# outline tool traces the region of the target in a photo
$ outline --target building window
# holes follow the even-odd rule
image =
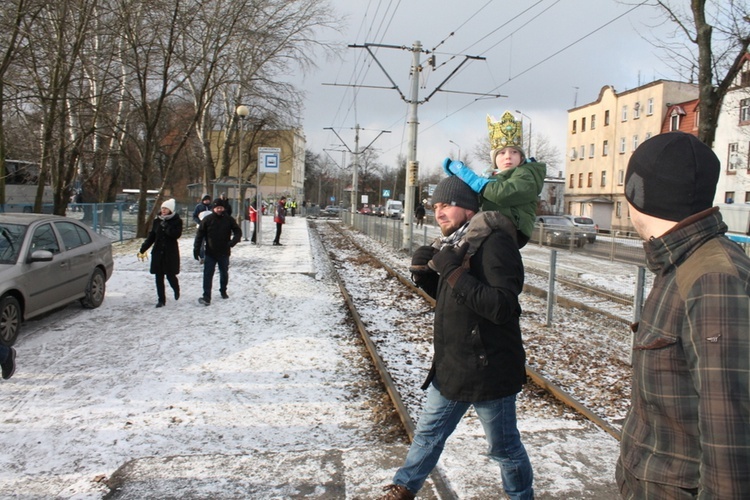
[[[632,150],[635,151],[637,148],[639,144],[638,140],[638,136],[637,134],[633,136]]]
[[[622,186],[624,184],[624,180],[625,172],[622,168],[618,172],[618,185]]]
[[[628,107],[627,105],[622,105],[621,121],[625,122],[628,118]]]
[[[583,187],[583,173],[579,173],[578,176],[578,187],[581,188]]]
[[[738,169],[740,161],[739,149],[738,148],[738,143],[730,143],[728,146],[727,169],[728,172],[734,172]]]
[[[575,147],[573,147],[572,149],[571,147],[570,157],[571,161],[572,161],[576,160],[577,156],[577,152]]]
[[[593,172],[588,172],[587,177],[587,187],[590,188],[593,186]]]
[[[680,126],[680,115],[674,112],[670,118],[670,131],[678,131]]]
[[[594,158],[595,154],[595,144],[591,143],[593,144],[590,144],[589,152],[589,156],[590,158]]]
[[[586,146],[582,145],[580,147],[580,159],[583,160],[585,156],[585,147]]]
[[[570,174],[569,185],[570,188],[574,188],[574,174]]]
[[[745,123],[750,122],[750,99],[742,99],[740,102],[740,125]]]
[[[734,203],[735,196],[735,192],[731,191],[726,191],[728,192],[725,192],[724,202],[728,204]]]
[[[620,142],[620,146],[619,150],[620,154],[624,154],[626,151],[626,139],[625,137],[621,137]]]
[[[617,218],[621,218],[622,206],[622,202],[618,201],[617,200],[615,207],[615,213]]]
[[[608,148],[608,140],[604,140],[603,142],[602,149],[602,156],[607,156],[609,151]]]
[[[750,191],[746,191],[745,194],[745,203],[750,203]]]
[[[750,71],[745,71],[741,73],[740,84],[741,87],[746,87],[750,86]]]
[[[646,114],[649,116],[653,115],[654,111],[654,102],[653,98],[649,98],[647,101],[647,105]]]
[[[640,116],[640,102],[636,102],[634,105],[633,110],[633,119],[638,119]]]
[[[590,129],[593,130],[596,128],[596,115],[591,115],[590,124]]]
[[[576,134],[577,132],[577,120],[573,120],[572,125],[572,134]]]
[[[602,187],[606,187],[606,171],[602,171],[601,174],[601,181],[600,186]]]
[[[584,117],[582,118],[581,119],[581,132],[585,132],[586,130],[586,118]]]
[[[645,135],[645,137],[644,141],[650,139],[652,137],[652,133],[651,132],[647,132]]]
[[[605,126],[609,126],[610,122],[610,112],[609,110],[605,110],[604,120],[604,124]]]

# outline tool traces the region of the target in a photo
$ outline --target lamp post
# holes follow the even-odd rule
[[[461,146],[452,140],[449,140],[449,142],[457,146],[458,148],[458,160],[461,161]]]
[[[240,105],[236,108],[236,112],[240,119],[239,153],[237,177],[237,216],[238,224],[241,225],[244,217],[243,211],[241,189],[242,152],[242,141],[244,134],[246,120],[249,114],[249,108],[244,105]]]
[[[532,121],[530,117],[519,110],[514,110],[518,113],[529,120],[529,135],[527,157],[532,157],[531,142],[532,144]]]

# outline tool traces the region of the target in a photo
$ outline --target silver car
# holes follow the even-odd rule
[[[48,312],[79,299],[84,308],[97,308],[104,301],[106,281],[111,277],[113,269],[112,248],[110,240],[94,232],[87,226],[76,220],[54,215],[38,214],[5,213],[0,215],[0,342],[11,346],[16,340],[22,322]]]

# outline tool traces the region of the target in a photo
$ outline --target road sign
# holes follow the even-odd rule
[[[280,158],[281,148],[270,148],[260,147],[258,150],[258,163],[260,167],[259,171],[263,173],[270,173],[279,174]]]

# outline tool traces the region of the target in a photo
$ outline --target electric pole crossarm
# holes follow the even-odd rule
[[[349,87],[364,88],[381,89],[394,90],[398,90],[396,87],[378,86],[361,85],[347,84],[324,83],[321,85],[334,86],[340,86]]]
[[[356,48],[365,48],[375,61],[380,68],[391,83],[393,85],[393,89],[397,91],[401,98],[406,102],[408,102],[406,98],[399,88],[395,81],[391,77],[375,55],[370,49],[370,43],[365,45],[349,45],[349,47]],[[401,47],[389,47],[392,48],[403,48]],[[382,47],[387,47],[386,45]]]
[[[382,134],[386,133],[390,133],[390,131],[380,131],[380,133],[364,148],[360,151],[360,153],[364,153]]]
[[[436,86],[436,88],[425,98],[423,102],[427,102],[434,94],[441,90],[441,87],[445,84],[457,73],[459,69],[471,59],[482,60],[486,60],[486,58],[478,56],[465,56],[464,60],[454,68],[446,78]]]
[[[340,141],[343,146],[347,149],[349,153],[352,153],[351,149],[348,146],[345,142],[335,130],[331,127],[327,127],[323,129],[326,130],[331,130],[337,137]]]

